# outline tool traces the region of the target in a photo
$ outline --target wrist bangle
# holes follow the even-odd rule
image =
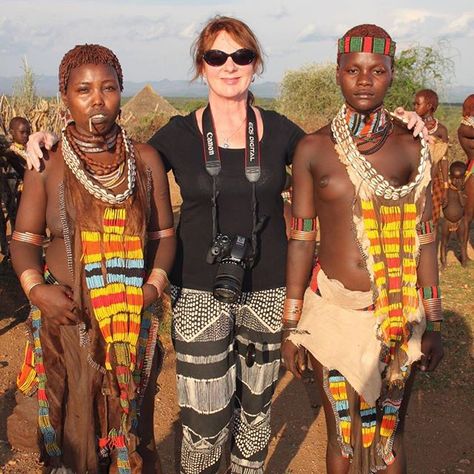
[[[288,322],[298,322],[301,316],[303,305],[303,300],[286,298],[284,303],[283,314],[283,321]]]
[[[154,286],[157,292],[158,297],[161,297],[165,288],[169,285],[169,281],[166,273],[163,269],[159,268],[155,268],[151,270],[151,271],[145,283]]]
[[[29,298],[30,293],[33,288],[38,285],[46,283],[43,276],[38,270],[32,269],[24,270],[20,276],[20,283],[25,294]]]

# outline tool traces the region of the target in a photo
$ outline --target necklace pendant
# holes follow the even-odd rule
[[[224,141],[223,144],[223,148],[228,149],[230,145],[229,144],[227,141]]]

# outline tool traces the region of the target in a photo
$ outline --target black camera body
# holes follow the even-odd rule
[[[218,263],[219,265],[215,279],[213,289],[213,294],[216,299],[222,302],[229,303],[233,303],[240,297],[241,293],[245,270],[253,265],[254,257],[252,247],[248,238],[238,235],[231,239],[228,235],[218,234],[211,245],[207,255],[207,263],[211,264]]]

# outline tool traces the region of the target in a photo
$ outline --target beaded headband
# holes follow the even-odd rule
[[[348,53],[357,52],[383,54],[394,58],[396,46],[395,42],[389,38],[384,38],[368,36],[364,37],[350,36],[345,36],[338,40],[338,55]]]

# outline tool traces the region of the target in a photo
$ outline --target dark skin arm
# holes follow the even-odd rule
[[[41,173],[30,171],[25,172],[24,188],[16,222],[16,231],[27,232],[44,235],[46,227],[46,211],[48,196],[46,191],[48,178],[48,167],[52,162],[45,161],[45,170]],[[29,300],[42,311],[42,318],[46,318],[49,323],[56,325],[70,325],[77,324],[78,318],[74,311],[75,305],[72,299],[73,295],[71,289],[64,285],[50,285],[43,284],[35,286],[30,292]],[[19,277],[26,269],[34,269],[42,274],[44,265],[42,255],[42,248],[28,243],[12,241],[11,246],[12,262],[16,273]]]
[[[458,129],[458,136],[460,144],[467,156],[468,160],[474,159],[474,128],[463,124],[461,124]]]
[[[438,166],[439,166],[441,171],[443,182],[446,183],[448,182],[449,171],[448,168],[448,159],[444,159],[439,162]],[[437,136],[443,141],[447,143],[449,142],[448,132],[447,128],[442,124],[440,122],[437,132]],[[447,189],[443,189],[442,205],[445,205],[447,198]]]
[[[418,287],[437,286],[439,282],[437,258],[437,249],[436,242],[432,242],[421,246],[419,263],[417,269]],[[442,345],[441,333],[433,331],[426,331],[423,336],[421,346],[421,350],[423,354],[420,364],[421,371],[432,371],[436,368],[443,357],[444,353]],[[426,203],[422,218],[422,221],[430,220],[432,217],[432,207],[431,192],[429,188],[426,197]]]
[[[320,138],[313,136],[307,136],[300,142],[295,153],[292,170],[293,189],[292,204],[292,215],[302,218],[310,218],[317,217],[314,200],[314,181],[311,166],[311,158]],[[288,247],[286,277],[286,298],[302,300],[310,277],[315,249],[315,242],[289,239]],[[295,377],[300,378],[304,369],[304,348],[297,349],[295,345],[286,339],[291,334],[287,331],[283,331],[281,352],[287,369],[291,371]]]
[[[152,175],[152,188],[151,213],[147,231],[152,231],[161,230],[173,227],[173,217],[170,199],[167,176],[161,159],[155,149],[148,145],[144,144],[140,144],[136,146],[142,160],[151,171]],[[169,273],[172,267],[174,259],[176,247],[176,237],[172,236],[157,240],[148,240],[146,248],[146,267],[148,271],[154,268],[160,268]],[[157,293],[156,288],[152,285],[145,283],[143,287],[144,299],[144,308],[163,295]]]

